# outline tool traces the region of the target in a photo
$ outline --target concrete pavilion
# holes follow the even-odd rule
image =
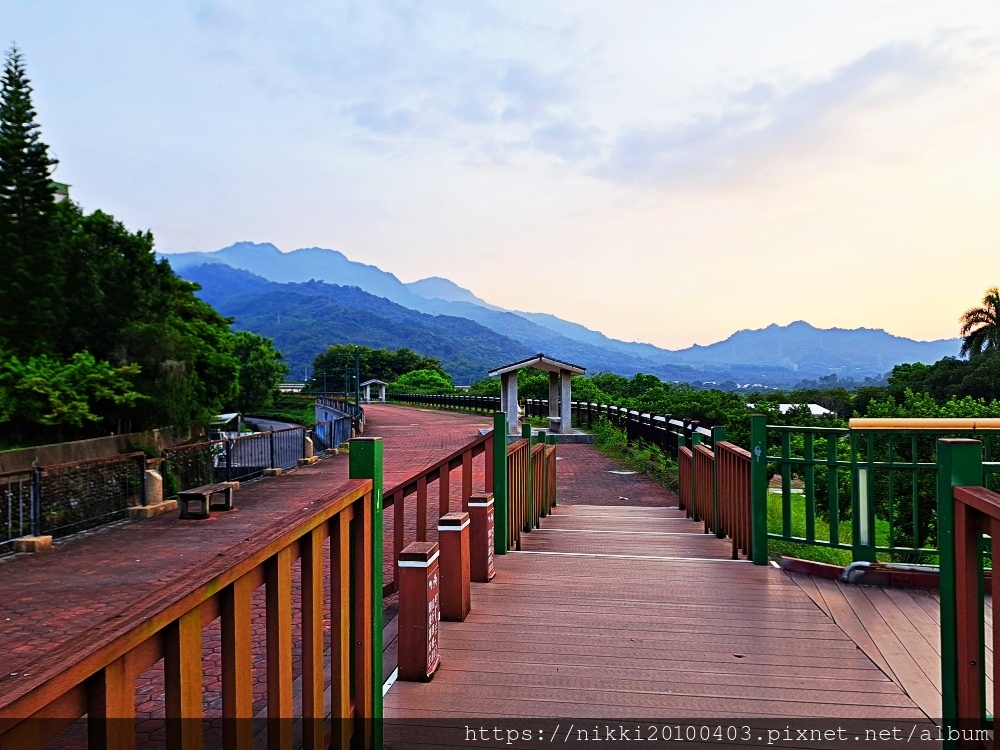
[[[549,372],[549,431],[558,434],[567,434],[571,432],[571,376],[576,375],[584,375],[587,369],[539,353],[527,359],[497,368],[487,373],[491,377],[499,376],[501,380],[501,409],[507,416],[508,434],[520,434],[520,423],[518,409],[518,395],[517,374],[520,369],[531,367]]]
[[[377,387],[379,394],[378,401],[382,403],[386,402],[386,391],[387,383],[378,379],[371,379],[360,384],[360,388],[364,390],[364,402],[371,402],[371,390],[373,386]]]

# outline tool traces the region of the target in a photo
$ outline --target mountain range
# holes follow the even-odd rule
[[[375,266],[352,261],[338,251],[314,247],[283,253],[273,245],[242,242],[214,252],[195,252],[164,255],[178,274],[203,286],[200,295],[224,314],[235,318],[235,325],[272,337],[296,374],[329,344],[348,343],[395,348],[406,346],[426,355],[438,357],[458,384],[483,376],[487,370],[539,351],[586,367],[590,372],[651,373],[663,379],[697,383],[726,381],[783,385],[834,374],[857,379],[879,376],[901,362],[929,362],[958,354],[960,339],[922,342],[892,335],[879,329],[818,329],[803,321],[738,332],[718,343],[673,351],[642,343],[622,341],[550,314],[509,310],[489,303],[447,279],[434,277],[408,283]]]

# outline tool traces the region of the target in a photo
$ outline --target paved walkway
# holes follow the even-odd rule
[[[153,594],[162,585],[182,578],[221,551],[241,543],[251,533],[273,524],[277,530],[288,513],[321,500],[348,478],[348,455],[337,455],[279,477],[247,483],[234,495],[235,511],[214,513],[209,520],[180,521],[175,513],[148,520],[123,522],[57,541],[51,551],[33,555],[14,555],[0,558],[0,701],[6,684],[32,672],[33,665],[50,653],[71,650],[74,638],[99,629]],[[366,407],[368,437],[383,437],[385,484],[387,488],[471,441],[488,421],[481,417],[408,408],[373,405]],[[139,728],[139,745],[158,742],[163,736],[163,678],[161,661],[137,680],[137,714],[150,720],[147,735]],[[221,717],[221,644],[218,620],[203,630],[206,718]],[[265,683],[264,588],[254,595],[255,708],[264,708]],[[300,593],[297,562],[293,571],[294,618],[300,618]],[[296,674],[300,670],[296,643]],[[77,731],[76,740],[86,735]]]

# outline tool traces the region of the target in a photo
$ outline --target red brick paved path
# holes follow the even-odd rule
[[[611,460],[589,445],[565,444],[557,447],[557,501],[559,505],[580,505],[658,507],[677,506],[677,496],[644,475],[636,473],[612,473],[625,471]]]
[[[144,521],[125,522],[56,542],[52,551],[35,555],[17,555],[0,559],[0,697],[5,683],[32,671],[32,664],[53,650],[71,651],[72,640],[149,597],[158,587],[183,577],[220,551],[240,543],[251,531],[278,521],[290,511],[307,505],[348,478],[348,456],[339,455],[279,477],[246,484],[234,495],[236,511],[214,513],[208,521],[180,521],[175,513]],[[385,484],[388,488],[474,439],[488,419],[469,415],[374,405],[366,407],[367,435],[383,437]],[[162,723],[151,719],[164,716],[162,662],[140,677],[137,687],[137,710],[140,717],[148,717],[146,743],[151,748],[163,741]],[[204,630],[205,717],[220,717],[220,624],[216,622]],[[262,709],[265,690],[264,591],[261,587],[254,596],[254,650],[255,706]],[[300,614],[297,563],[294,568],[296,633]],[[481,470],[477,485],[482,488]]]
[[[208,521],[181,521],[173,514],[145,521],[126,522],[58,542],[51,552],[0,559],[0,697],[4,683],[30,671],[34,662],[54,649],[69,650],[73,639],[142,601],[163,584],[179,579],[219,551],[240,543],[250,531],[277,522],[291,510],[302,508],[348,478],[348,456],[339,455],[276,478],[246,484],[235,494],[236,511],[215,513]],[[394,406],[366,406],[366,435],[383,437],[386,490],[476,438],[479,428],[491,425],[489,417]],[[618,468],[589,446],[559,446],[559,500],[560,504],[631,505],[677,504],[662,488],[638,475],[612,474]],[[154,748],[163,742],[163,662],[144,673],[136,686],[141,746]],[[205,714],[221,732],[220,631],[218,621],[203,630]],[[263,709],[266,690],[264,588],[254,596],[254,648],[255,710]],[[430,500],[428,538],[436,539],[437,487],[429,487]],[[391,577],[392,509],[386,509],[386,578]],[[300,614],[298,564],[293,568],[294,630],[298,634]],[[83,746],[85,735],[78,726],[66,733],[59,747]],[[484,489],[483,456],[474,461],[474,492]],[[412,495],[407,504],[406,540],[416,538]],[[454,472],[451,484],[452,509],[457,508],[461,486],[460,471]],[[395,615],[395,600],[387,600],[387,619]],[[298,647],[296,643],[296,675],[300,671]]]

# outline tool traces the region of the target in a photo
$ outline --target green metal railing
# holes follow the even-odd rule
[[[895,420],[892,424],[870,420],[852,420],[851,428],[792,427],[766,425],[766,416],[751,417],[752,491],[755,563],[765,563],[768,539],[850,551],[853,561],[895,560],[909,562],[937,562],[937,441],[941,438],[976,438],[981,440],[987,487],[1000,486],[1000,423],[985,422],[964,428],[972,420]],[[771,477],[780,477],[780,488],[769,489]],[[775,512],[775,495],[781,511]]]

